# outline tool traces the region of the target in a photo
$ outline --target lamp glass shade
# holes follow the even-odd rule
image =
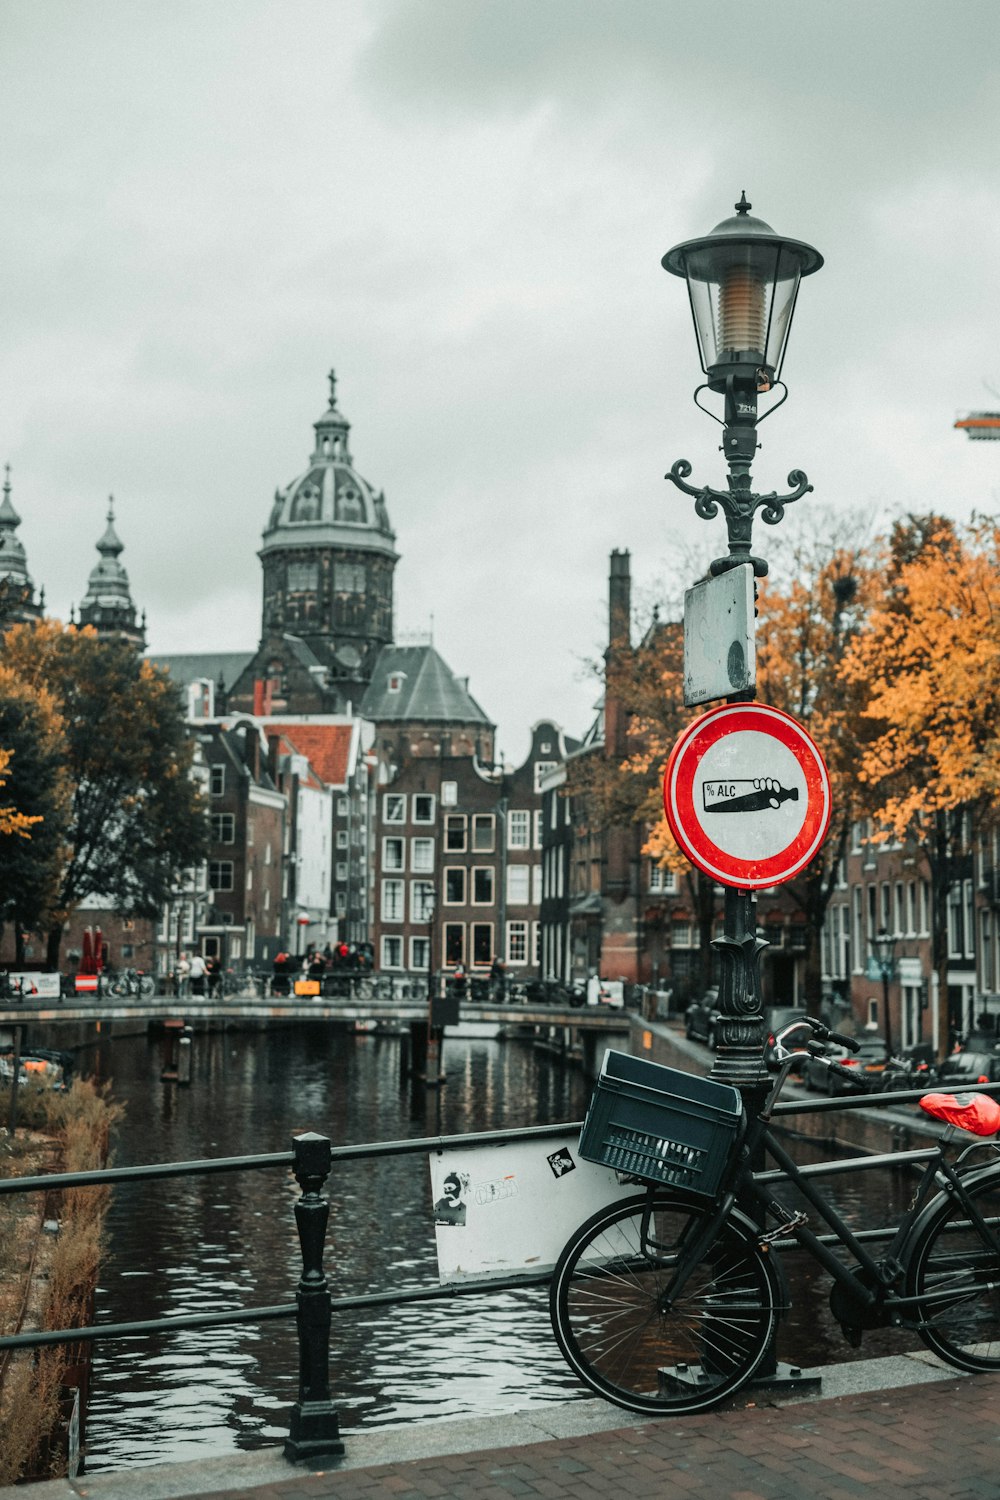
[[[878,963],[885,968],[891,966],[893,960],[896,943],[896,938],[886,930],[882,928],[871,940]]]
[[[764,369],[772,382],[779,377],[799,284],[800,270],[797,258],[785,252],[785,247],[752,243],[730,243],[696,251],[685,258],[690,299],[702,367],[706,374],[721,374],[726,367],[747,366]]]

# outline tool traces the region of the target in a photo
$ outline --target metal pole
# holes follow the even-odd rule
[[[294,1175],[303,1193],[294,1209],[301,1250],[303,1269],[296,1296],[299,1351],[299,1396],[291,1411],[289,1434],[284,1446],[284,1455],[291,1463],[309,1463],[343,1455],[345,1448],[340,1436],[338,1415],[330,1396],[329,1371],[329,1349],[331,1318],[331,1297],[322,1262],[330,1201],[320,1192],[332,1166],[330,1139],[309,1131],[293,1138]]]

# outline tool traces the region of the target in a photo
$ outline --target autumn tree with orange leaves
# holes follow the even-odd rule
[[[23,683],[52,694],[60,715],[71,798],[65,848],[48,936],[47,964],[57,969],[64,917],[85,897],[97,895],[125,916],[156,917],[180,873],[204,858],[206,839],[205,809],[190,774],[192,747],[186,735],[179,692],[166,673],[140,658],[127,642],[102,640],[92,629],[72,630],[52,621],[10,628],[3,641],[3,665]]]
[[[842,678],[850,690],[861,688],[867,696],[857,770],[859,793],[881,839],[911,840],[922,852],[931,871],[933,960],[943,998],[947,993],[947,908],[950,889],[968,866],[969,833],[992,822],[1000,811],[1000,529],[993,520],[979,520],[962,529],[946,518],[930,515],[897,522],[890,538],[881,598],[845,655]],[[938,1052],[947,1049],[948,1007],[939,1006]]]

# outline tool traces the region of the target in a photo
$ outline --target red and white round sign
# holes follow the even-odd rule
[[[675,743],[664,776],[664,804],[668,824],[678,845],[691,862],[720,883],[755,890],[783,883],[800,873],[817,854],[828,829],[831,813],[830,782],[823,756],[805,729],[790,715],[765,705],[750,702],[720,705],[695,721]]]

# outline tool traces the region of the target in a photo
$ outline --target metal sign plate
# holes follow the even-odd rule
[[[684,620],[684,701],[687,706],[694,706],[752,688],[756,679],[753,569],[744,564],[695,585],[685,593]]]
[[[831,817],[830,781],[821,753],[804,728],[791,716],[763,704],[740,703],[714,708],[693,723],[676,743],[664,776],[664,807],[672,834],[689,861],[719,882],[747,890],[782,884],[801,872],[819,852]]]

